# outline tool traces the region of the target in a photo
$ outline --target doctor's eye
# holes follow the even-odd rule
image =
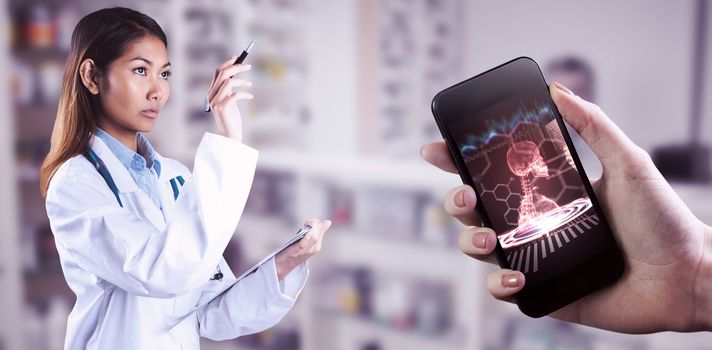
[[[145,75],[146,71],[145,67],[138,67],[133,70],[134,72],[140,75]]]

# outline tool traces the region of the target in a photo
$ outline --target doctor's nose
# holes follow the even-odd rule
[[[163,89],[159,83],[153,83],[150,90],[148,92],[147,96],[148,100],[152,101],[153,102],[159,102],[163,99],[164,95],[164,93]]]

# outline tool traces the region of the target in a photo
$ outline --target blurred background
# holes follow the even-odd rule
[[[0,48],[0,170],[0,323],[0,349],[62,349],[67,317],[76,299],[64,280],[38,186],[38,168],[48,149],[72,28],[84,14],[108,6],[128,6],[154,17],[167,32],[172,70],[172,97],[150,139],[161,153],[190,165],[202,133],[215,130],[214,122],[200,110],[216,64],[241,51],[252,38],[257,42],[249,58],[255,100],[243,102],[245,142],[261,151],[258,170],[245,213],[225,256],[237,274],[284,241],[309,217],[329,217],[334,223],[321,253],[312,259],[310,280],[293,310],[276,328],[223,343],[204,341],[203,349],[332,349],[336,350],[435,349],[710,349],[712,335],[665,333],[650,335],[622,335],[564,323],[548,318],[530,320],[513,306],[493,300],[484,288],[484,276],[495,268],[475,261],[458,252],[456,241],[461,225],[445,215],[440,201],[448,189],[460,183],[458,176],[437,171],[418,158],[420,145],[441,138],[428,108],[435,92],[520,55],[530,56],[540,64],[547,78],[562,81],[578,94],[596,102],[637,143],[650,152],[679,195],[704,222],[712,223],[709,147],[712,139],[712,44],[711,7],[706,0],[671,1],[647,0],[578,2],[559,0],[532,2],[443,0],[268,0],[38,1],[2,0]],[[589,177],[600,177],[600,164],[578,137],[573,136]]]

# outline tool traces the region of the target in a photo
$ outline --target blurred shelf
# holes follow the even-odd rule
[[[333,182],[352,185],[381,185],[390,189],[411,190],[432,190],[443,194],[451,188],[461,184],[459,176],[454,174],[447,173],[428,164],[423,160],[403,160],[353,155],[341,156],[330,154],[305,154],[288,150],[264,150],[260,152],[258,163],[258,169],[292,173],[327,179]]]
[[[245,134],[251,134],[257,132],[274,132],[280,130],[286,130],[292,132],[295,130],[300,130],[304,128],[304,124],[300,119],[292,117],[285,117],[279,113],[260,113],[260,117],[250,117],[247,121],[248,125],[245,126]]]
[[[33,167],[23,166],[21,165],[17,167],[16,176],[19,183],[23,185],[35,185],[39,186],[39,172],[40,172],[39,168]]]
[[[43,48],[33,48],[17,47],[12,49],[11,56],[24,62],[25,63],[37,64],[47,62],[55,62],[64,64],[67,59],[69,52],[61,49],[51,47]]]
[[[50,272],[42,272],[37,274],[25,275],[25,295],[26,301],[33,304],[47,301],[53,296],[59,296],[64,298],[69,301],[73,301],[76,297],[69,287],[62,272],[60,271],[54,271]]]
[[[335,229],[329,235],[329,239],[324,243],[328,245],[328,250],[337,257],[340,264],[359,266],[367,266],[376,270],[397,273],[407,276],[416,276],[438,281],[444,281],[455,282],[461,279],[464,272],[474,267],[475,262],[464,254],[455,248],[431,247],[425,244],[392,238],[384,239],[371,235],[358,235],[351,232]]]
[[[57,112],[57,107],[56,103],[46,103],[48,104],[25,105],[15,105],[15,125],[18,140],[37,139],[48,139],[52,131]]]
[[[322,320],[328,322],[332,322],[342,329],[340,333],[343,337],[336,340],[345,346],[352,347],[368,341],[374,341],[380,344],[382,349],[415,349],[422,350],[435,349],[439,350],[452,349],[461,349],[466,348],[463,338],[459,333],[456,326],[448,332],[440,335],[430,335],[419,332],[415,330],[401,329],[364,318],[335,312],[318,311],[317,313]]]

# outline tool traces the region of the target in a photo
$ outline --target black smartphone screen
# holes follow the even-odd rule
[[[490,221],[511,268],[525,273],[528,286],[532,286],[608,249],[609,239],[601,230],[599,213],[593,205],[574,162],[555,115],[556,111],[550,104],[547,90],[533,89],[507,98],[450,124],[450,130],[479,194],[479,198],[488,214]]]
[[[498,234],[497,254],[501,265],[524,273],[526,278],[524,293],[532,291],[533,299],[556,298],[560,300],[528,300],[537,304],[529,314],[539,316],[560,307],[617,278],[621,271],[620,257],[610,230],[574,149],[562,120],[536,63],[529,58],[520,58],[443,91],[433,101],[433,111],[464,182],[473,186],[478,197],[478,205],[484,222]],[[580,273],[592,274],[581,278]]]

